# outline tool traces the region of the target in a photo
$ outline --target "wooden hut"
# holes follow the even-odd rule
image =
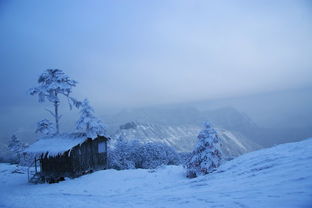
[[[34,174],[28,176],[29,181],[34,183],[45,182],[53,183],[62,180],[66,177],[74,178],[97,170],[102,170],[107,168],[107,145],[108,137],[100,136],[94,139],[88,138],[82,134],[67,134],[65,135],[61,135],[43,138],[39,140],[26,149],[25,152],[35,155],[34,161],[35,169],[36,169]],[[38,167],[40,163],[40,168]]]

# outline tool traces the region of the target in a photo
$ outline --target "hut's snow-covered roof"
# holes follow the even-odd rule
[[[81,134],[61,134],[63,135],[59,135],[51,137],[44,137],[40,139],[36,142],[29,146],[24,152],[37,154],[48,153],[48,156],[55,156],[61,154],[77,145],[78,145],[84,142],[87,138],[85,135]]]

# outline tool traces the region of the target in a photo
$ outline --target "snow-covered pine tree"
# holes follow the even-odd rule
[[[59,134],[59,121],[61,117],[59,114],[58,109],[60,102],[59,95],[62,95],[68,98],[68,101],[71,107],[73,103],[75,106],[79,105],[79,102],[69,96],[72,91],[72,88],[76,86],[77,82],[73,80],[65,74],[62,70],[56,69],[47,69],[44,73],[39,76],[38,82],[39,86],[34,88],[30,88],[30,95],[38,95],[39,99],[39,102],[43,102],[47,99],[48,101],[53,103],[54,107],[54,112],[48,110],[55,119],[56,133]]]
[[[92,107],[90,105],[87,99],[85,99],[80,105],[80,117],[76,124],[76,129],[85,133],[88,138],[95,138],[98,136],[104,136],[105,132],[105,129],[103,124],[101,120],[100,120],[94,116],[94,111]]]
[[[20,141],[16,136],[17,135],[12,135],[11,139],[10,140],[8,145],[8,149],[15,155],[18,163],[20,162],[21,158],[21,154],[28,145]]]
[[[186,176],[189,178],[194,178],[200,175],[204,175],[210,173],[216,169],[221,164],[222,158],[222,153],[220,147],[220,141],[216,131],[208,122],[204,122],[204,129],[199,133],[198,137],[198,141],[194,151],[192,152],[191,156],[185,165],[186,170],[187,168]]]
[[[35,132],[38,133],[45,135],[52,135],[56,133],[55,128],[54,129],[53,123],[46,119],[42,120],[37,123],[37,128]]]

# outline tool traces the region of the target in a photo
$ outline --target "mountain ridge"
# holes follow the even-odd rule
[[[133,122],[128,122],[120,126],[116,132],[110,136],[115,139],[121,138],[127,140],[137,140],[143,143],[154,142],[159,142],[171,146],[180,152],[191,152],[193,149],[197,141],[197,136],[201,129],[200,126],[193,125],[169,126],[158,124],[145,123],[132,121]],[[232,158],[238,156],[247,152],[253,151],[260,148],[260,145],[254,143],[242,135],[236,132],[231,132],[227,130],[219,128],[216,128],[221,141],[222,147],[223,152],[227,158]]]

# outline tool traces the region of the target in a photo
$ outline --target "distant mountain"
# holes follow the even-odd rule
[[[248,131],[251,129],[257,128],[256,124],[245,114],[236,110],[235,108],[230,107],[226,107],[217,109],[201,111],[193,107],[187,107],[173,106],[171,107],[160,107],[140,108],[120,111],[119,113],[111,115],[105,115],[103,118],[105,122],[111,127],[117,127],[117,128],[121,125],[130,121],[135,121],[143,123],[149,123],[167,125],[173,126],[194,125],[202,125],[204,121],[209,121],[215,125],[228,130],[239,131]]]
[[[118,130],[114,134],[110,135],[114,138],[118,138],[121,137],[128,140],[138,140],[143,143],[152,142],[159,142],[164,143],[173,147],[178,151],[183,152],[188,152],[192,151],[197,141],[197,136],[202,127],[194,125],[183,125],[179,126],[175,125],[171,126],[161,124],[157,124],[134,122],[129,122],[120,126]],[[260,148],[260,146],[250,141],[242,135],[228,131],[223,129],[217,128],[219,134],[221,139],[222,147],[223,151],[227,158],[232,158],[247,152],[249,152]]]
[[[200,111],[192,107],[180,107],[174,106],[170,107],[147,108],[134,109],[121,111],[120,113],[106,117],[106,123],[108,124],[109,134],[114,138],[122,137],[130,140],[135,139],[139,140],[144,143],[149,142],[161,142],[169,145],[173,147],[178,151],[183,152],[188,152],[192,151],[197,140],[197,136],[201,129],[204,121],[209,121],[215,125],[222,141],[223,147],[223,151],[226,155],[226,157],[235,157],[244,153],[258,149],[262,147],[255,142],[250,140],[246,135],[258,128],[251,120],[248,116],[230,107],[204,111]]]
[[[145,123],[133,122],[129,122],[121,126],[112,136],[113,138],[117,138],[121,137],[129,140],[133,140],[135,139],[141,141],[142,143],[153,142],[159,142],[164,143],[173,147],[178,151],[187,152],[192,150],[193,145],[196,138],[196,133],[197,135],[200,129],[196,126],[187,125],[181,126],[169,126],[158,124]]]
[[[256,125],[248,115],[239,111],[232,107],[225,107],[207,110],[198,110],[197,108],[188,106],[165,106],[159,107],[140,108],[128,110],[123,110],[116,114],[102,116],[107,125],[109,133],[112,134],[119,130],[119,126],[132,121],[147,125],[148,124],[152,124],[157,131],[169,131],[169,127],[177,132],[186,131],[179,136],[181,143],[177,149],[181,150],[186,150],[189,145],[184,143],[185,139],[195,138],[204,121],[208,121],[220,129],[225,129],[233,134],[240,139],[244,138],[247,140],[265,147],[269,147],[277,144],[295,141],[300,141],[302,138],[311,137],[311,127],[305,127],[279,128],[274,126],[270,128],[266,128]],[[163,128],[163,126],[168,127],[168,128]]]
[[[175,107],[151,107],[131,109],[123,110],[118,113],[110,115],[105,115],[103,118],[106,123],[110,126],[121,125],[130,121],[135,121],[143,123],[149,123],[167,125],[174,125],[201,124],[201,112],[195,108],[191,107],[179,107],[173,106]]]
[[[212,122],[216,125],[228,130],[241,132],[242,133],[250,132],[250,130],[253,130],[258,128],[258,127],[247,115],[247,114],[240,112],[234,108],[230,107],[223,107],[225,108],[220,108],[212,110],[202,111],[200,114],[201,119],[199,120],[208,120]]]

